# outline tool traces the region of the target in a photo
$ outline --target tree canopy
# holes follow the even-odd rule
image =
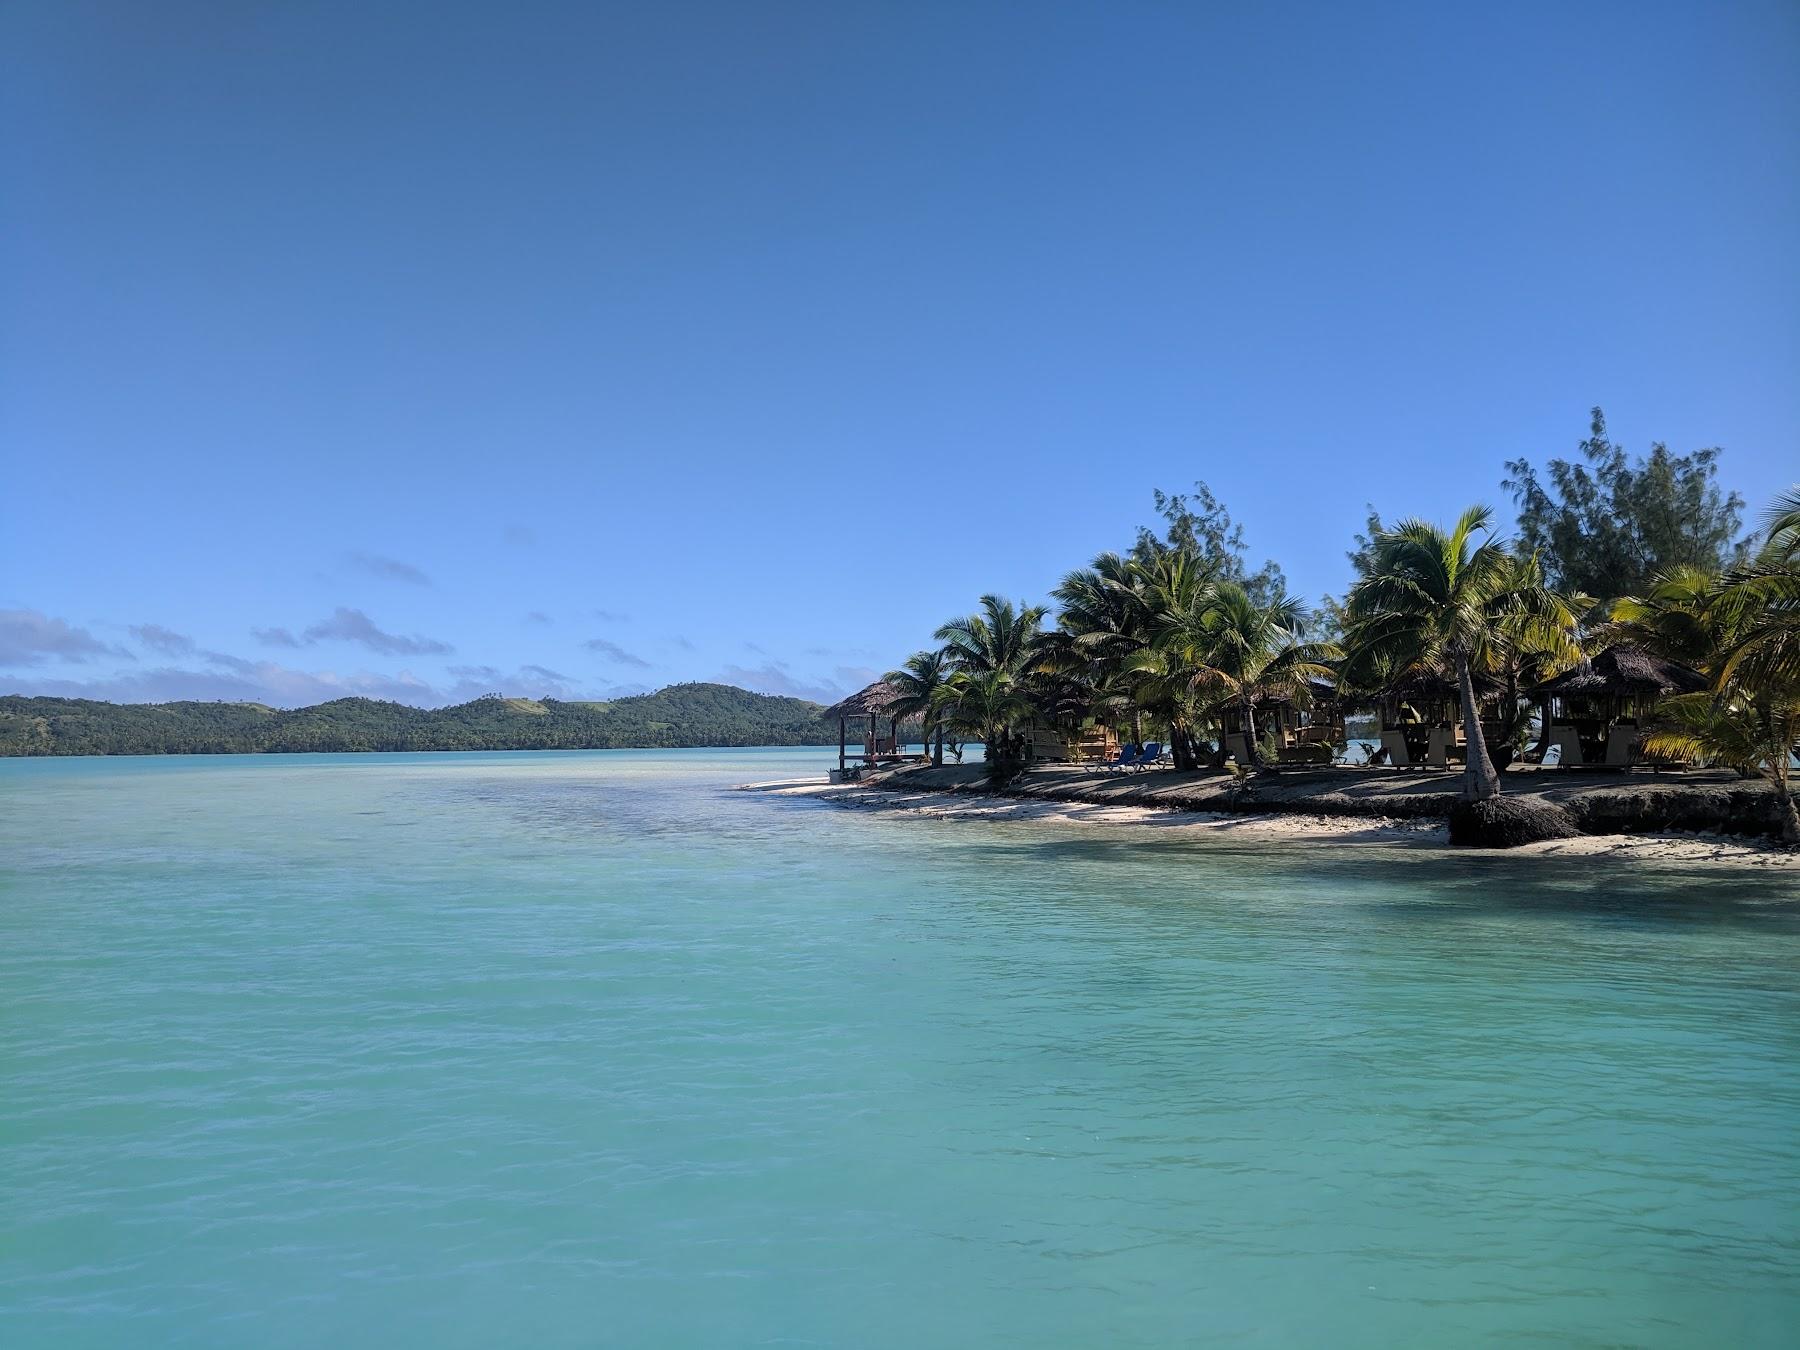
[[[1716,572],[1742,558],[1745,550],[1739,538],[1744,501],[1736,492],[1722,492],[1716,481],[1718,447],[1675,456],[1661,443],[1653,444],[1649,456],[1634,458],[1609,439],[1603,409],[1593,408],[1589,437],[1578,444],[1579,460],[1550,459],[1542,478],[1528,458],[1507,461],[1504,484],[1519,507],[1519,539],[1523,549],[1538,552],[1553,586],[1606,601],[1646,591],[1658,575],[1686,566]]]
[[[570,702],[490,697],[446,708],[424,709],[359,697],[287,711],[253,703],[197,702],[122,704],[59,698],[0,697],[0,755],[31,755],[573,749],[836,744],[838,728],[821,720],[822,706],[803,700],[754,693],[723,684],[692,683],[607,702]]]
[[[1278,563],[1268,559],[1254,573],[1248,569],[1244,531],[1204,481],[1197,481],[1191,493],[1166,494],[1159,489],[1154,492],[1155,509],[1165,524],[1161,534],[1148,525],[1140,527],[1133,553],[1140,560],[1164,550],[1186,553],[1197,559],[1218,581],[1239,584],[1255,604],[1266,606],[1277,602],[1286,592],[1286,579]]]

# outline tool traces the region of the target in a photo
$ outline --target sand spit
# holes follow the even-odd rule
[[[1002,795],[988,790],[977,765],[895,771],[853,784],[830,784],[814,779],[744,785],[749,790],[813,799],[843,808],[896,813],[941,820],[1138,826],[1233,839],[1438,848],[1448,846],[1444,817],[1456,786],[1443,775],[1369,774],[1348,782],[1318,771],[1251,785],[1248,789],[1223,775],[1151,774],[1112,776],[1060,767],[1035,769]],[[1604,856],[1684,864],[1710,863],[1800,871],[1800,854],[1760,837],[1651,829],[1590,834],[1511,849],[1506,856]],[[1588,829],[1620,818],[1639,820],[1668,812],[1671,793],[1734,794],[1740,789],[1732,780],[1683,784],[1661,778],[1642,784],[1611,779],[1510,774],[1506,790],[1535,792],[1568,805],[1588,793],[1606,793],[1608,798],[1582,809]],[[1675,815],[1701,809],[1677,799]]]

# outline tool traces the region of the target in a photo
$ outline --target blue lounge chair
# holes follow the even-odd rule
[[[1127,744],[1119,747],[1116,753],[1111,759],[1101,758],[1088,761],[1089,767],[1104,769],[1109,771],[1125,762],[1128,758],[1135,757],[1138,747],[1134,744]]]
[[[1128,743],[1120,748],[1116,759],[1106,762],[1104,767],[1108,773],[1117,772],[1130,767],[1138,760],[1139,748],[1136,743]]]
[[[1142,770],[1150,768],[1161,758],[1163,751],[1162,743],[1152,742],[1145,745],[1142,753],[1131,767],[1135,770]]]

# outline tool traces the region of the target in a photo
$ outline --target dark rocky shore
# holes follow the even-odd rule
[[[989,784],[983,765],[973,764],[906,767],[864,777],[865,785],[906,791],[978,794],[1037,800],[1241,815],[1271,814],[1449,821],[1458,799],[1461,773],[1340,767],[1283,769],[1243,778],[1218,770],[1120,773],[1063,765],[1036,766],[1002,789]],[[1731,773],[1584,772],[1522,767],[1503,774],[1503,791],[1509,799],[1558,807],[1577,830],[1588,835],[1711,833],[1772,839],[1780,832],[1776,795],[1768,783],[1742,779]]]

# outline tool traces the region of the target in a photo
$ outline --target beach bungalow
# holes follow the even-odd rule
[[[827,709],[823,715],[828,719],[835,717],[840,725],[839,777],[843,777],[852,760],[858,761],[858,768],[872,768],[883,763],[894,763],[922,756],[908,756],[900,753],[899,736],[901,718],[891,710],[905,697],[901,691],[885,680],[879,680]],[[862,748],[856,753],[851,752],[850,725],[852,721],[858,722]],[[887,735],[881,735],[881,723],[884,716],[887,720]]]
[[[1034,685],[1033,701],[1035,709],[1030,725],[1018,728],[1023,740],[1023,751],[1027,761],[1051,763],[1113,758],[1118,748],[1117,736],[1096,707],[1093,689],[1082,680],[1056,674],[1040,674]]]
[[[1113,729],[1094,719],[1075,726],[1059,726],[1040,719],[1024,731],[1026,758],[1031,761],[1049,763],[1099,761],[1114,758],[1119,747],[1117,735]]]
[[[1543,747],[1560,746],[1560,761],[1565,767],[1600,766],[1622,769],[1634,761],[1642,728],[1648,724],[1660,699],[1675,694],[1697,692],[1709,686],[1703,674],[1633,644],[1617,643],[1561,674],[1534,686],[1527,692],[1544,703]]]
[[[1344,708],[1335,685],[1327,680],[1310,680],[1305,698],[1266,695],[1257,697],[1254,707],[1255,727],[1259,741],[1273,732],[1280,740],[1279,759],[1281,763],[1331,763],[1333,747],[1345,741]],[[1230,705],[1220,711],[1222,742],[1227,756],[1242,761],[1246,758],[1244,720],[1240,709]]]
[[[1379,706],[1381,717],[1379,741],[1388,763],[1401,768],[1433,767],[1448,768],[1452,761],[1460,762],[1466,756],[1466,739],[1462,720],[1460,683],[1448,674],[1416,668],[1384,687],[1372,700]],[[1473,679],[1485,741],[1497,763],[1508,756],[1505,728],[1499,723],[1495,701],[1504,690],[1498,679],[1477,673]]]

